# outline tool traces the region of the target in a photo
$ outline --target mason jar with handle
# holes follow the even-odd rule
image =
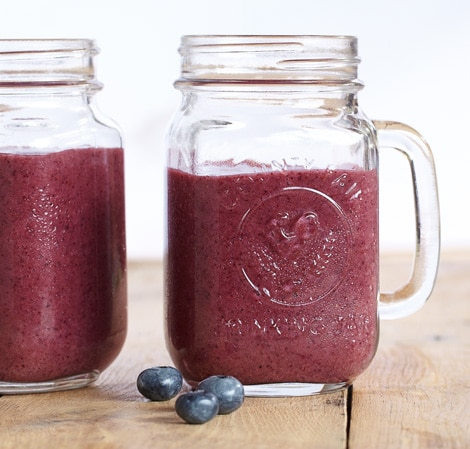
[[[176,84],[184,99],[171,125],[168,137],[168,231],[166,259],[166,341],[172,359],[191,385],[215,373],[235,376],[244,384],[247,395],[262,396],[307,395],[344,388],[366,369],[375,355],[379,337],[379,318],[398,318],[417,311],[431,295],[438,267],[440,234],[437,186],[432,153],[423,138],[411,127],[397,122],[371,121],[358,106],[358,92],[364,87],[357,77],[357,39],[349,36],[183,36],[181,45],[182,73]],[[399,150],[409,161],[413,182],[416,216],[416,251],[414,265],[409,282],[395,293],[379,293],[378,161],[382,151]]]

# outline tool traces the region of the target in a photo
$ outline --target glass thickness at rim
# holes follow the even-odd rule
[[[301,34],[297,35],[293,34],[258,34],[236,34],[232,35],[228,34],[189,34],[182,36],[182,41],[185,42],[190,40],[195,42],[211,40],[217,43],[226,43],[230,44],[245,43],[262,43],[289,42],[293,40],[300,40],[321,43],[324,45],[329,42],[333,43],[346,42],[357,42],[357,37],[352,35],[313,35]]]
[[[82,38],[64,39],[39,39],[30,38],[26,39],[0,39],[0,54],[21,53],[28,53],[54,51],[98,51],[96,43],[93,39]]]

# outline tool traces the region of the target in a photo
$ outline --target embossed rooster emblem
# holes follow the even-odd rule
[[[294,189],[290,188],[266,200],[246,214],[240,235],[245,240],[246,250],[243,256],[242,271],[244,277],[257,294],[279,304],[291,306],[305,305],[322,298],[337,286],[342,278],[349,251],[349,226],[346,218],[337,204],[324,195],[311,189],[299,188]]]

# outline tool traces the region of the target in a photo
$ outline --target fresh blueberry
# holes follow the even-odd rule
[[[176,368],[168,366],[164,366],[160,367],[154,367],[146,369],[140,373],[137,379],[137,387],[140,393],[147,398],[153,401],[166,401],[176,396],[181,391],[183,382],[182,375]]]
[[[212,393],[201,390],[197,391],[192,391],[184,394],[178,397],[175,404],[176,413],[186,422],[192,424],[201,424],[209,421],[217,415],[219,410],[219,402],[216,396]]]
[[[215,375],[206,379],[199,383],[197,390],[201,390],[212,393],[219,399],[219,414],[228,414],[238,409],[244,401],[244,388],[240,381],[233,376]]]

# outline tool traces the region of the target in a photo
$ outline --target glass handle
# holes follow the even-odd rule
[[[416,246],[413,266],[410,278],[404,286],[391,293],[380,293],[379,304],[379,316],[383,319],[393,319],[410,315],[422,307],[433,291],[439,263],[440,243],[440,219],[438,193],[436,176],[433,157],[430,148],[422,136],[412,128],[405,124],[391,121],[374,121],[378,136],[379,154],[386,149],[395,149],[407,157],[410,166],[413,185],[416,225]]]

